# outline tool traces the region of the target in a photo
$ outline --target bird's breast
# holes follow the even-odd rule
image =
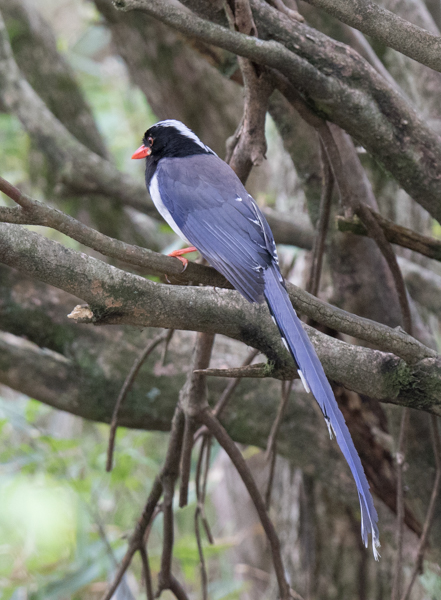
[[[150,181],[149,188],[150,195],[158,211],[165,220],[177,235],[187,243],[191,244],[184,235],[178,226],[169,210],[163,201],[159,188],[157,172],[156,171]]]

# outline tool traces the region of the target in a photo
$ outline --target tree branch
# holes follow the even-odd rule
[[[138,327],[148,326],[201,331],[208,333],[221,333],[250,345],[268,356],[267,376],[290,379],[295,378],[295,368],[291,358],[280,343],[279,336],[264,305],[250,305],[236,291],[161,285],[115,268],[93,258],[77,253],[18,226],[2,224],[0,228],[0,260],[21,271],[80,297],[89,304],[94,315],[92,321],[97,324],[132,324]],[[439,359],[435,352],[427,348],[426,356],[430,356],[411,365],[391,354],[351,345],[329,337],[305,326],[328,376],[348,388],[371,397],[436,412],[441,393]],[[410,341],[419,351],[425,347],[408,337]],[[389,328],[385,329],[396,343],[397,339]],[[370,321],[360,320],[360,329]]]
[[[408,408],[404,408],[401,415],[398,443],[398,448],[396,454],[397,492],[397,496],[396,505],[397,509],[396,520],[396,530],[395,534],[396,542],[396,553],[393,576],[393,580],[391,598],[393,600],[398,600],[401,595],[400,593],[402,581],[403,542],[404,532],[404,484],[403,479],[408,426],[410,417],[410,412]]]
[[[0,176],[0,190],[22,207],[15,209],[0,207],[0,220],[7,222],[32,224],[50,227],[95,250],[106,256],[146,270],[150,274],[164,274],[170,277],[177,277],[181,281],[204,283],[218,287],[232,287],[223,277],[214,270],[195,263],[189,263],[188,268],[182,273],[182,264],[177,260],[141,247],[128,244],[105,235],[58,210],[31,198],[5,180]]]
[[[266,70],[240,56],[238,60],[244,86],[244,108],[243,115],[227,154],[226,160],[244,184],[253,166],[261,164],[265,157],[267,146],[265,136],[265,121],[269,98],[273,90],[273,86]],[[226,6],[226,12],[229,19],[231,28],[244,34],[258,37],[257,30],[252,15],[248,0],[231,0]]]
[[[398,257],[398,261],[406,283],[407,288],[413,299],[433,313],[439,318],[441,314],[441,276],[433,271],[403,257]]]
[[[134,532],[130,538],[128,550],[120,564],[116,575],[112,583],[107,591],[103,596],[103,600],[111,600],[131,562],[134,555],[143,544],[143,535],[153,516],[157,504],[161,496],[163,489],[160,477],[156,477],[146,504],[142,513],[136,525]]]
[[[147,358],[156,347],[159,344],[166,339],[168,335],[168,331],[159,333],[153,340],[151,340],[134,362],[130,371],[126,378],[116,401],[113,413],[110,427],[108,447],[107,453],[106,470],[108,473],[112,470],[114,446],[118,422],[118,415],[121,405],[124,401],[142,365]]]
[[[435,462],[435,477],[430,500],[421,536],[419,542],[415,562],[410,580],[406,589],[400,600],[408,600],[414,583],[422,565],[424,553],[428,542],[430,530],[435,512],[436,503],[438,498],[441,484],[441,441],[438,426],[437,417],[434,415],[430,415],[433,441],[433,447]]]
[[[367,205],[359,202],[357,206],[354,202],[353,208],[362,220],[369,233],[369,236],[373,238],[387,262],[393,277],[400,304],[403,326],[405,331],[411,335],[413,330],[410,306],[404,279],[398,265],[397,258],[381,227],[378,223],[374,215]]]
[[[377,221],[384,231],[386,238],[389,242],[414,251],[441,262],[441,242],[440,240],[422,235],[410,229],[397,224],[376,212],[374,214]],[[349,231],[358,235],[369,235],[365,227],[358,217],[349,218],[342,216],[337,216],[337,226],[340,232],[345,232]]]
[[[1,279],[5,286],[0,287],[0,327],[15,333],[2,336],[0,355],[0,381],[41,401],[86,418],[109,423],[112,415],[114,390],[121,387],[127,372],[137,354],[157,332],[138,328],[115,327],[95,328],[66,322],[65,317],[73,300],[65,293],[28,279],[9,269],[1,268]],[[348,478],[340,476],[345,467],[338,452],[330,451],[333,446],[321,419],[314,409],[313,399],[296,384],[296,402],[288,404],[278,439],[278,449],[302,469],[315,464],[317,477],[341,497],[348,493],[355,506],[357,502]],[[169,351],[174,370],[162,371],[159,351],[143,367],[121,410],[119,421],[124,426],[165,431],[169,429],[177,394],[183,383],[182,366],[187,364],[186,348],[193,343],[193,335],[177,331]],[[224,411],[223,422],[235,442],[265,447],[277,406],[279,384],[271,379],[262,380],[242,379],[240,392],[230,410]],[[345,411],[345,416],[375,492],[395,511],[394,481],[391,456],[374,431],[383,431],[382,421],[377,421],[381,411],[378,407],[366,424],[358,411]],[[228,353],[235,363],[240,363],[244,349],[241,345],[223,340],[222,345],[228,344]],[[218,398],[223,390],[223,381],[212,377],[209,381],[210,398]],[[414,519],[405,520],[414,531],[419,531]],[[428,468],[421,454],[420,471]],[[345,394],[341,398],[349,397],[352,406],[354,395]],[[25,334],[28,340],[15,337]],[[364,407],[373,405],[365,400]],[[92,394],[94,403],[87,400]],[[94,361],[99,354],[100,362]]]
[[[252,500],[260,519],[263,528],[270,544],[274,566],[278,583],[280,594],[282,600],[288,600],[290,595],[289,590],[289,586],[286,580],[284,568],[280,552],[280,543],[273,525],[266,510],[264,502],[248,467],[242,455],[223,427],[212,414],[210,410],[202,411],[199,418],[226,452],[236,468]]]
[[[32,87],[59,121],[83,144],[92,151],[104,158],[108,158],[106,147],[97,127],[90,107],[85,100],[72,68],[67,60],[58,50],[54,31],[38,10],[38,3],[31,3],[21,0],[3,0],[1,9],[7,26],[12,31],[11,44],[17,64]]]
[[[94,153],[76,139],[50,111],[26,80],[21,75],[14,60],[5,26],[0,16],[0,100],[8,111],[18,117],[26,130],[58,168],[60,181],[76,193],[102,194],[109,198],[147,214],[156,220],[161,218],[147,193],[144,184],[134,181],[129,175],[119,172],[113,164]],[[271,215],[269,219],[277,243],[295,244],[297,239],[299,247],[311,248],[312,243],[312,231],[302,231],[296,224],[276,215]],[[35,224],[37,217],[27,219],[25,215],[3,211],[2,218],[6,222]]]
[[[311,4],[325,11],[334,17],[405,55],[441,73],[441,38],[417,26],[387,10],[379,6],[371,0],[305,0]]]
[[[0,177],[0,189],[21,206],[21,210],[0,207],[0,219],[15,210],[27,222],[48,226],[57,230],[105,255],[145,269],[149,274],[164,274],[170,277],[178,277],[178,282],[197,283],[231,289],[231,285],[214,269],[191,262],[183,273],[181,263],[175,259],[113,239],[83,224],[58,210],[32,199]],[[288,283],[288,290],[294,306],[300,312],[322,324],[374,344],[380,349],[393,352],[406,360],[417,360],[425,356],[436,355],[413,338],[403,335],[384,326],[337,309]],[[23,229],[15,229],[17,233],[25,234]]]
[[[266,41],[241,34],[182,11],[171,5],[157,0],[115,0],[115,6],[125,10],[139,9],[144,11],[188,36],[197,38],[278,70],[282,73],[308,97],[308,101],[318,111],[350,133],[390,171],[404,189],[441,222],[441,207],[439,201],[441,190],[441,180],[436,176],[441,160],[441,144],[438,136],[425,125],[397,92],[358,54],[303,24],[295,22],[260,0],[251,0],[253,15],[261,37],[271,39]]]
[[[0,97],[8,112],[17,116],[28,133],[57,167],[61,181],[67,185],[75,192],[100,193],[155,217],[157,212],[152,202],[148,198],[144,186],[135,182],[127,175],[118,172],[116,167],[90,150],[76,139],[55,117],[21,74],[14,60],[4,23],[0,14]]]
[[[186,506],[187,502],[191,463],[191,457],[194,440],[194,434],[197,428],[196,418],[200,411],[208,406],[207,395],[207,387],[206,376],[203,370],[207,368],[209,364],[214,340],[214,335],[210,334],[200,333],[197,336],[190,367],[186,381],[179,395],[179,401],[185,416],[185,424],[181,466],[180,508]]]
[[[308,292],[317,297],[319,291],[326,237],[328,229],[330,216],[332,195],[334,186],[334,178],[329,160],[322,144],[322,188],[319,212],[319,218],[316,225],[316,233],[313,247],[311,267],[307,286]]]

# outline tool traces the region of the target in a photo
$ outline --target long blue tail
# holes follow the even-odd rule
[[[289,297],[284,286],[282,277],[277,266],[271,265],[264,272],[265,286],[264,293],[271,313],[277,324],[285,344],[293,356],[298,366],[298,371],[307,392],[311,391],[320,406],[332,438],[333,431],[340,448],[350,468],[358,490],[361,512],[361,533],[364,544],[368,547],[368,534],[372,533],[372,543],[374,556],[377,561],[380,556],[377,549],[380,545],[378,528],[377,524],[378,518],[373,502],[369,487],[361,462],[342,414],[336,401],[332,390],[319,359],[291,304]]]

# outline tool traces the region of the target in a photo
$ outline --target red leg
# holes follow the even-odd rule
[[[197,250],[196,248],[192,246],[193,247],[189,247],[176,250],[168,254],[168,256],[177,258],[181,261],[184,266],[184,267],[182,272],[186,270],[188,264],[188,260],[186,258],[182,258],[181,255],[193,252],[196,252]]]

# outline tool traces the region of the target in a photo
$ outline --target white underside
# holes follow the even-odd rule
[[[150,195],[158,211],[165,220],[177,235],[183,240],[187,243],[191,245],[177,225],[168,209],[164,204],[160,195],[159,190],[158,184],[157,173],[155,173],[152,178],[150,182],[149,189]]]

